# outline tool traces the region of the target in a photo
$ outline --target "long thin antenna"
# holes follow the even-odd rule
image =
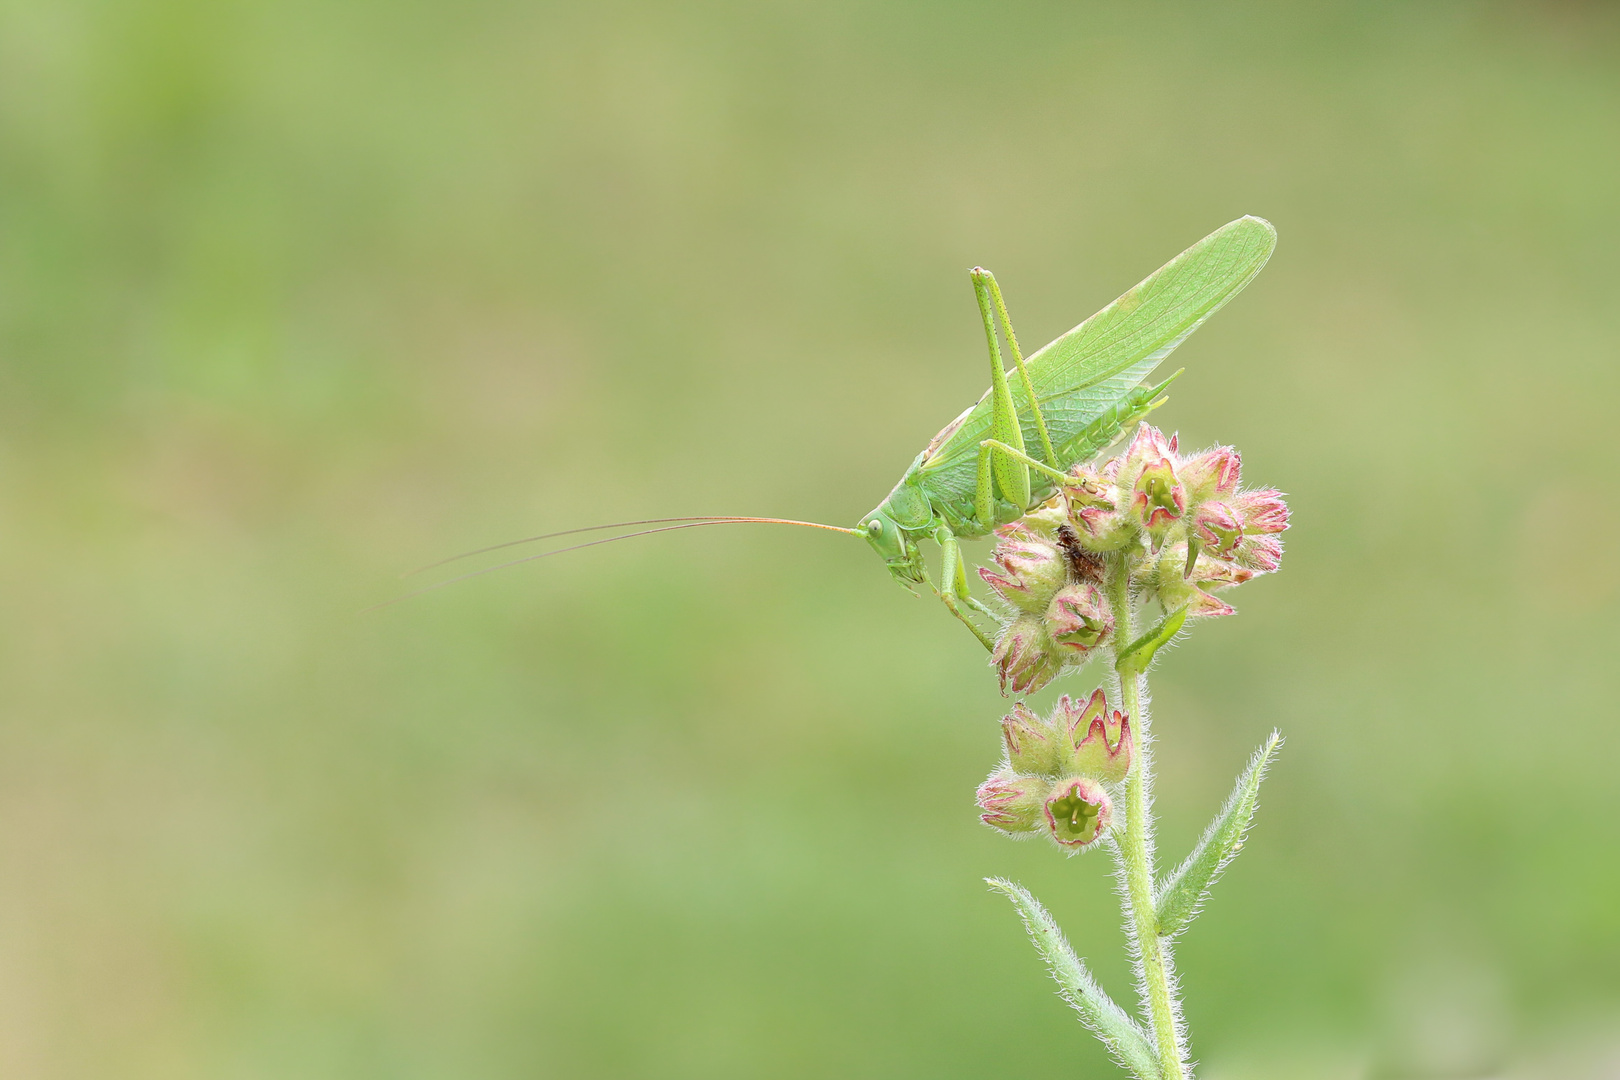
[[[613,529],[678,522],[716,522],[738,520],[736,515],[717,515],[713,516],[691,516],[636,520],[569,529],[517,539],[447,557],[406,572],[400,577],[407,578],[449,563],[514,546],[572,535]]]
[[[737,517],[706,519],[664,526],[586,542],[531,555],[460,575],[362,609],[362,614],[381,609],[450,585],[536,560],[640,536],[720,524],[749,523],[782,524],[820,529],[859,536],[865,535],[859,530],[819,523],[766,517]]]

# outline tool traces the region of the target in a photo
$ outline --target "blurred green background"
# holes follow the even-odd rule
[[[1616,784],[1617,289],[1620,285],[1620,11],[1603,3],[1277,5],[316,3],[311,0],[0,0],[0,1075],[10,1078],[530,1077],[681,1078],[1117,1075],[1056,998],[990,874],[1018,878],[1046,900],[1117,997],[1130,996],[1106,860],[1011,843],[977,824],[970,795],[996,758],[1000,699],[977,645],[936,606],[898,590],[861,542],[768,527],[693,530],[504,572],[365,616],[419,562],[536,531],[628,517],[741,511],[853,523],[987,380],[966,266],[995,268],[1028,345],[1063,331],[1193,240],[1242,212],[1272,218],[1282,241],[1266,273],[1177,355],[1188,369],[1160,420],[1191,444],[1236,443],[1249,481],[1288,490],[1296,517],[1283,572],[1233,593],[1240,616],[1199,627],[1156,677],[1163,858],[1180,858],[1251,750],[1274,725],[1289,736],[1250,844],[1179,951],[1201,1077],[1620,1077],[1620,785]]]

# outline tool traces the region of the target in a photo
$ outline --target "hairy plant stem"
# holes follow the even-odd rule
[[[1144,703],[1145,673],[1120,677],[1119,699],[1133,729],[1136,752],[1127,779],[1125,832],[1116,849],[1124,874],[1128,919],[1140,960],[1143,995],[1165,1080],[1187,1080],[1179,1037],[1180,1009],[1170,986],[1170,945],[1158,935],[1158,923],[1153,898],[1153,830],[1148,801],[1148,787],[1152,779],[1149,720]],[[1120,652],[1132,642],[1135,632],[1129,587],[1131,564],[1127,555],[1111,565],[1107,591],[1114,620],[1114,655],[1117,663]]]

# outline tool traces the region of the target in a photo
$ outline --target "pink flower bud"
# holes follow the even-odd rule
[[[1232,501],[1233,508],[1243,523],[1243,529],[1246,534],[1273,534],[1285,531],[1289,523],[1289,511],[1281,493],[1271,488],[1240,493]]]
[[[1191,574],[1186,573],[1187,545],[1183,543],[1166,545],[1156,561],[1147,564],[1132,580],[1145,592],[1153,596],[1167,613],[1185,608],[1189,618],[1218,617],[1235,613],[1235,609],[1205,591],[1211,567],[1229,568],[1230,564],[1216,560],[1205,554],[1198,556]]]
[[[1062,846],[1077,850],[1090,844],[1107,831],[1112,822],[1112,803],[1099,782],[1086,777],[1070,777],[1053,786],[1044,801],[1044,815],[1049,834]]]
[[[1052,718],[1053,727],[1062,734],[1067,760],[1064,764],[1065,771],[1113,784],[1123,779],[1129,770],[1134,750],[1129,718],[1117,710],[1110,713],[1104,691],[1098,688],[1083,706],[1077,705],[1066,695],[1060,698]]]
[[[1227,562],[1207,557],[1200,557],[1194,571],[1189,580],[1199,587],[1206,590],[1214,590],[1242,584],[1257,576],[1255,571]]]
[[[1023,612],[1040,613],[1047,608],[1053,595],[1063,584],[1067,576],[1067,567],[1063,554],[1052,541],[1019,523],[997,529],[998,543],[991,556],[1001,569],[999,573],[988,567],[979,568],[980,577],[1007,602]]]
[[[1176,472],[1176,438],[1167,438],[1157,429],[1144,423],[1140,426],[1119,468],[1120,486],[1129,492],[1129,513],[1148,533],[1155,549],[1163,543],[1166,533],[1181,519],[1188,505],[1187,491]]]
[[[1244,538],[1244,523],[1235,508],[1217,499],[1198,505],[1193,514],[1192,527],[1203,549],[1218,558],[1228,558]]]
[[[1053,598],[1047,613],[1048,633],[1066,656],[1077,656],[1106,642],[1113,628],[1113,618],[1102,591],[1089,582],[1064,586]]]
[[[1010,767],[1020,773],[1052,773],[1056,767],[1058,750],[1056,734],[1048,723],[1041,719],[1020,702],[1002,721],[1003,738]]]
[[[1175,473],[1173,462],[1167,457],[1149,461],[1145,464],[1134,485],[1131,506],[1134,515],[1151,534],[1160,535],[1178,520],[1186,506],[1186,493]]]
[[[1065,659],[1048,634],[1044,619],[1039,615],[1021,614],[1003,627],[991,658],[998,671],[1003,694],[1032,692],[1044,686],[1058,675]]]
[[[1058,590],[1042,614],[1020,613],[1003,627],[991,657],[999,673],[1003,693],[1029,693],[1041,689],[1067,666],[1085,664],[1092,650],[1108,641],[1113,629],[1113,619],[1102,592],[1092,583],[1073,583]]]
[[[1233,447],[1219,446],[1184,460],[1177,471],[1188,491],[1189,499],[1195,505],[1208,499],[1229,497],[1236,492],[1240,478],[1241,457]]]
[[[1025,834],[1037,831],[1041,824],[1045,801],[1051,787],[1051,782],[1041,777],[1021,776],[1005,768],[993,774],[977,789],[976,800],[982,812],[981,820],[993,827],[1012,834]]]
[[[1072,519],[1083,546],[1089,550],[1099,552],[1117,551],[1130,545],[1139,543],[1139,528],[1135,520],[1129,515],[1105,506],[1076,506],[1072,513]]]

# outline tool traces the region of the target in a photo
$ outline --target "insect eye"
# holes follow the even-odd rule
[[[880,535],[883,530],[882,521],[874,519],[867,524],[867,529],[870,534],[875,537]]]

